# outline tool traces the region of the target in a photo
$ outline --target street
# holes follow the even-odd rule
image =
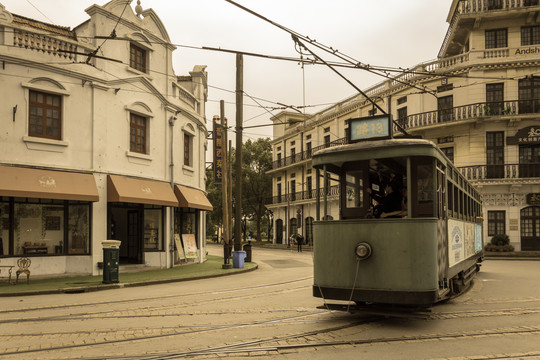
[[[540,261],[487,260],[472,287],[466,294],[432,308],[430,313],[421,317],[387,317],[322,309],[323,300],[311,296],[312,276],[312,260],[310,252],[253,248],[253,260],[259,264],[259,269],[252,272],[219,278],[78,294],[64,294],[0,298],[0,359],[149,359],[247,357],[298,359],[358,358],[373,359],[429,359],[540,358]],[[211,244],[208,248],[211,255],[221,255],[222,247]]]

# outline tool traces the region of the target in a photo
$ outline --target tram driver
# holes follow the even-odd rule
[[[384,197],[371,193],[371,189],[367,189],[372,198],[376,200],[379,204],[380,210],[379,218],[401,218],[407,215],[407,211],[404,208],[404,200],[402,192],[403,185],[401,179],[393,173],[389,181],[387,182],[384,190],[385,194]]]

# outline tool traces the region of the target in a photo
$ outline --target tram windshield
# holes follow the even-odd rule
[[[399,157],[391,158],[374,159],[343,164],[340,175],[341,201],[342,219],[361,218],[406,218],[411,216],[418,217],[431,217],[436,216],[435,200],[437,196],[435,184],[437,182],[436,163],[433,158],[425,157]],[[412,204],[408,204],[408,199],[412,199]]]

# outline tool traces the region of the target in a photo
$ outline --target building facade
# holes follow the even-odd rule
[[[86,9],[89,19],[73,29],[45,23],[10,13],[0,2],[0,95],[2,99],[0,145],[0,262],[10,266],[21,256],[32,257],[32,274],[58,274],[65,273],[98,274],[102,259],[102,240],[120,239],[120,262],[165,268],[185,258],[201,261],[205,259],[205,215],[212,207],[206,198],[204,176],[207,133],[204,114],[207,97],[207,74],[204,66],[195,66],[188,76],[176,76],[172,66],[172,54],[175,49],[162,22],[153,10],[143,10],[139,3],[133,11],[130,0],[113,0],[102,6],[93,5]]]
[[[437,60],[420,64],[364,91],[372,99],[391,116],[409,135],[420,136],[436,143],[461,172],[473,183],[482,194],[485,241],[497,234],[507,234],[516,250],[540,250],[540,24],[537,17],[540,7],[539,0],[452,0],[447,20],[449,27]],[[310,242],[312,238],[312,223],[315,217],[315,174],[311,167],[311,156],[317,149],[343,144],[346,140],[347,119],[382,114],[364,96],[355,95],[319,113],[307,115],[300,119],[298,114],[284,112],[271,119],[276,123],[288,123],[284,126],[274,126],[273,167],[269,173],[273,176],[273,200],[268,207],[274,214],[274,243],[285,243],[292,233],[300,233]],[[328,182],[330,194],[328,208],[330,217],[340,219],[338,182],[329,178],[321,180]],[[396,125],[394,130],[397,135],[400,131]]]

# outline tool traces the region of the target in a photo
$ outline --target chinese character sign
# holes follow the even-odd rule
[[[223,128],[221,125],[219,117],[214,117],[213,122],[213,139],[214,159],[213,163],[214,173],[214,183],[218,184],[222,184],[223,168],[223,152],[226,140],[225,134],[222,130]]]
[[[389,116],[379,116],[375,117],[372,117],[353,119],[350,120],[350,141],[357,141],[371,139],[391,138],[391,127],[390,120]]]

